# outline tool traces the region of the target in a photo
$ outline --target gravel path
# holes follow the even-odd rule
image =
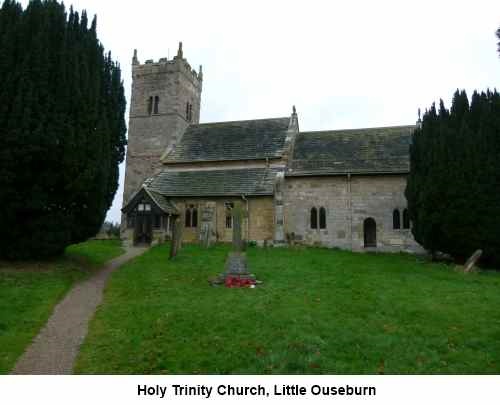
[[[74,363],[80,347],[88,331],[88,323],[92,318],[98,305],[101,303],[105,284],[111,272],[132,258],[143,253],[147,248],[128,248],[125,254],[110,261],[100,270],[90,278],[78,284],[70,290],[63,300],[57,304],[49,320],[20,358],[11,374],[72,374]]]

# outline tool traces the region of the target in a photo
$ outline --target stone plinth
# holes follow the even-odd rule
[[[254,275],[249,273],[246,254],[245,252],[230,252],[226,260],[224,273],[220,274],[216,279],[210,281],[210,284],[215,285],[220,285],[224,284],[228,287],[251,287],[259,283],[256,279]]]

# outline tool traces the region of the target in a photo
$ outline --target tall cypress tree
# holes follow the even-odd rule
[[[446,109],[441,101],[438,114],[433,106],[424,115],[421,129],[417,129],[413,135],[410,151],[410,172],[406,192],[410,215],[413,222],[412,231],[417,241],[432,252],[439,251],[451,254],[458,260],[463,260],[477,249],[484,249],[484,263],[500,266],[500,199],[500,183],[497,178],[500,171],[500,96],[496,91],[474,92],[470,104],[465,91],[457,91],[454,95],[450,112]]]
[[[44,257],[61,253],[68,244],[84,240],[98,232],[118,186],[118,165],[124,160],[125,136],[126,130],[124,118],[125,100],[120,68],[104,50],[96,35],[96,18],[89,24],[86,12],[80,14],[72,9],[67,13],[63,5],[54,0],[32,0],[24,11],[14,0],[5,0],[0,10],[0,126],[0,143],[0,200],[3,204],[0,216],[0,256],[10,258]]]

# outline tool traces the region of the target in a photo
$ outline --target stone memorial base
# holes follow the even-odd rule
[[[230,252],[226,260],[225,271],[216,278],[210,281],[210,285],[224,285],[227,287],[249,287],[253,288],[256,284],[261,284],[256,280],[255,276],[248,271],[246,252]]]

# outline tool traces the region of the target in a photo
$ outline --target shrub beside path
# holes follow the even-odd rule
[[[57,304],[49,320],[20,358],[11,374],[72,374],[74,363],[80,347],[88,331],[88,324],[102,300],[104,287],[111,272],[134,257],[144,253],[147,248],[127,248],[126,253],[110,261],[88,279],[81,282],[71,289],[62,301]]]

